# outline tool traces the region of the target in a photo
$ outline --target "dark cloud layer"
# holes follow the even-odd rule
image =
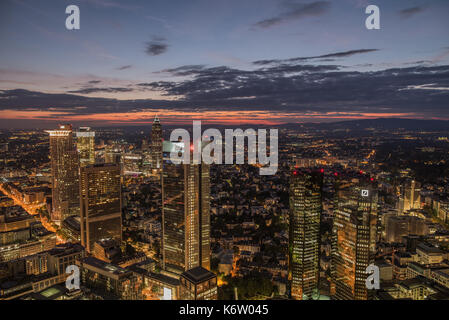
[[[358,54],[368,53],[372,52],[379,51],[379,49],[360,49],[356,50],[352,50],[346,51],[327,54],[318,56],[304,57],[299,57],[287,59],[282,59],[262,60],[254,61],[253,64],[258,65],[264,65],[276,63],[289,63],[303,61],[313,60],[318,59],[323,59],[320,61],[332,61],[332,59],[324,59],[327,58],[341,58],[350,56]]]
[[[402,10],[399,13],[402,18],[409,18],[419,13],[420,13],[425,10],[424,9],[423,7],[420,7],[416,6],[418,7],[413,7]]]
[[[196,72],[201,70],[205,68],[205,65],[185,65],[187,66],[176,67],[178,68],[166,69],[165,69],[155,73],[171,73],[172,75],[179,76],[189,76],[196,73]]]
[[[168,45],[166,43],[166,39],[164,38],[159,37],[155,37],[149,42],[147,42],[145,51],[148,55],[153,56],[159,55],[164,53],[168,50]]]
[[[119,88],[82,88],[69,93],[86,94],[96,92],[121,92],[154,90],[161,91],[168,97],[178,96],[182,98],[161,100],[122,100],[95,98],[90,98],[72,94],[48,94],[23,90],[0,90],[0,108],[25,110],[31,108],[35,110],[50,110],[55,107],[74,114],[83,114],[121,112],[132,112],[144,109],[159,108],[182,108],[200,110],[263,110],[289,112],[312,112],[323,113],[327,112],[376,113],[415,113],[429,117],[449,117],[449,66],[414,66],[367,72],[350,71],[338,65],[313,65],[297,63],[278,63],[273,65],[260,67],[254,70],[243,70],[222,66],[209,68],[197,65],[186,66],[160,71],[174,75],[189,76],[187,79],[178,81],[162,81],[142,83]]]
[[[261,28],[267,28],[275,26],[291,20],[295,20],[300,19],[311,16],[317,16],[321,15],[325,13],[330,9],[331,3],[327,1],[315,1],[307,4],[290,2],[286,2],[287,10],[278,15],[274,17],[262,20],[254,24],[254,27]]]
[[[91,87],[89,88],[85,88],[77,90],[68,91],[68,93],[88,94],[102,92],[110,93],[125,92],[130,92],[134,90],[131,88],[112,87],[102,88],[95,88]]]
[[[268,68],[262,68],[252,71],[238,70],[225,67],[208,68],[190,70],[194,75],[194,79],[177,82],[153,82],[145,85],[155,90],[163,90],[168,95],[185,96],[185,101],[193,105],[223,107],[257,107],[271,110],[333,112],[347,111],[374,112],[422,112],[441,114],[449,114],[448,105],[449,89],[449,66],[397,68],[373,72],[342,71],[343,69],[335,65],[317,65],[278,65]]]
[[[121,71],[122,70],[130,69],[132,66],[133,65],[126,65],[118,67],[117,66],[117,70]]]

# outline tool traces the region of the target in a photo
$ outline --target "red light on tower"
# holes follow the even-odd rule
[[[323,173],[324,173],[324,169],[320,169],[320,172]]]

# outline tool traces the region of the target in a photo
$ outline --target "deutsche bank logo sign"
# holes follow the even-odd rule
[[[369,195],[369,190],[361,190],[361,196],[364,197],[368,197]]]

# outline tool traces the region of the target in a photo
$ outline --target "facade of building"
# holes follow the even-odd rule
[[[121,165],[122,160],[122,156],[121,151],[119,147],[115,145],[107,145],[106,147],[105,145],[105,150],[104,159],[105,163],[111,163]]]
[[[180,296],[181,300],[217,300],[218,296],[217,291],[217,278],[215,274],[201,267],[196,267],[181,274],[180,281]]]
[[[366,287],[366,269],[368,265],[373,264],[376,252],[377,224],[378,199],[377,190],[373,183],[358,183],[342,187],[337,187],[336,202],[336,207],[334,211],[334,223],[332,233],[333,242],[332,251],[331,275],[332,279],[331,284],[331,296],[337,300],[366,300],[370,298],[370,294]]]
[[[86,257],[76,262],[80,266],[81,280],[81,284],[87,286],[96,294],[100,296],[104,299],[138,300],[142,300],[143,278],[131,271],[95,258],[93,257]]]
[[[295,170],[292,174],[290,188],[290,235],[289,262],[291,290],[291,294],[292,298],[300,300],[305,299],[316,299],[319,295],[318,287],[319,281],[319,264],[320,242],[320,222],[322,207],[322,191],[323,175],[320,171],[302,170]]]
[[[121,244],[122,234],[121,201],[121,189],[120,166],[113,164],[96,164],[81,168],[80,183],[80,201],[81,213],[80,217],[81,233],[81,243],[90,254],[93,250],[95,242],[104,239],[113,239]]]
[[[49,232],[48,235],[46,235],[37,239],[30,239],[25,242],[8,245],[0,246],[0,262],[6,262],[26,257],[27,256],[32,255],[48,250],[52,249],[56,244],[56,237],[54,233]]]
[[[56,237],[55,233],[49,231],[44,228],[40,222],[36,222],[34,217],[24,212],[18,215],[11,215],[11,213],[17,206],[0,208],[0,262],[6,262],[23,258],[27,256],[36,254],[53,248],[56,244]]]
[[[136,264],[130,267],[130,268],[135,274],[141,278],[144,284],[143,295],[144,300],[179,300],[180,283],[180,279],[179,275],[162,273],[158,272],[153,272],[155,267],[145,266],[147,262],[146,260],[140,264]]]
[[[392,243],[396,242],[397,243],[403,242],[403,237],[411,235],[425,235],[429,233],[426,225],[424,220],[417,217],[411,216],[401,215],[399,216],[394,216],[388,217],[385,226],[386,241]]]
[[[415,209],[421,209],[421,198],[420,194],[421,190],[421,186],[420,183],[414,180],[411,180],[406,182],[402,188],[400,197],[399,202],[399,213],[403,213]]]
[[[47,265],[48,271],[52,274],[65,275],[67,267],[71,265],[75,265],[75,262],[79,260],[84,257],[84,248],[78,244],[67,243],[58,245],[54,248],[48,251],[48,260]]]
[[[124,175],[138,175],[142,173],[142,155],[135,153],[124,153],[126,154],[122,154],[122,158],[123,172]]]
[[[80,166],[92,165],[95,164],[95,132],[88,127],[80,127],[76,134],[76,144],[79,157]]]
[[[210,175],[209,166],[204,164],[175,164],[170,161],[170,153],[173,143],[164,141],[164,158],[162,180],[162,195],[163,199],[162,220],[163,237],[162,242],[163,264],[165,269],[173,269],[180,273],[199,266],[210,269]]]
[[[423,243],[419,243],[416,248],[416,252],[418,256],[418,262],[419,262],[426,265],[431,264],[437,264],[442,262],[446,259],[447,255],[444,251],[437,247],[430,245],[425,244]]]
[[[51,219],[56,223],[60,223],[66,218],[70,216],[79,214],[79,173],[78,168],[79,166],[78,155],[73,142],[72,125],[67,124],[60,125],[58,129],[45,131],[50,135],[50,152],[51,162],[52,184],[52,204]]]
[[[151,137],[151,154],[152,168],[158,170],[162,169],[162,163],[163,159],[162,155],[163,151],[162,142],[163,138],[162,137],[162,129],[160,121],[157,115],[154,119],[152,126]]]
[[[24,259],[25,261],[25,273],[28,275],[37,275],[45,273],[48,271],[48,251],[47,251],[45,252],[44,252],[25,257]]]

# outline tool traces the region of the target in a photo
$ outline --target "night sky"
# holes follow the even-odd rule
[[[165,124],[188,123],[194,118],[213,124],[278,124],[290,122],[316,122],[363,118],[394,117],[422,119],[449,119],[449,1],[390,0],[378,1],[350,0],[315,1],[271,0],[145,0],[137,1],[99,0],[71,1],[1,0],[0,8],[0,128],[48,127],[60,122],[98,126],[148,124],[157,113]],[[381,30],[365,29],[365,8],[370,4],[378,5],[381,13]],[[79,5],[81,16],[81,30],[67,30],[65,7],[71,4]]]

